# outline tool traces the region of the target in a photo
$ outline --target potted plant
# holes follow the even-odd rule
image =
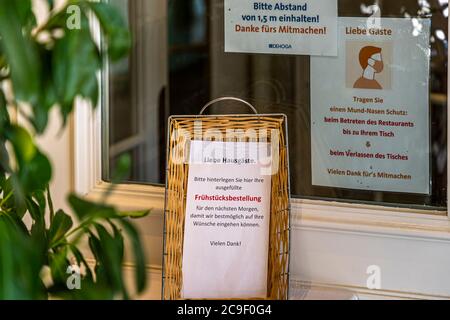
[[[144,216],[147,212],[122,213],[107,204],[90,202],[73,194],[69,195],[68,200],[77,222],[67,212],[53,208],[49,185],[52,177],[52,166],[47,156],[39,148],[33,138],[45,132],[51,110],[57,108],[65,125],[74,107],[76,99],[80,97],[91,101],[93,106],[97,104],[99,88],[97,73],[101,67],[105,53],[113,62],[128,54],[131,42],[129,32],[119,13],[110,4],[80,0],[69,0],[63,7],[55,8],[52,0],[48,0],[49,14],[45,23],[38,25],[30,0],[0,0],[0,299],[45,299],[50,298],[97,299],[130,298],[130,289],[125,285],[122,270],[124,258],[124,237],[130,240],[136,267],[135,280],[137,292],[143,292],[146,283],[144,254],[138,233],[128,218]],[[102,31],[105,44],[100,47],[93,39],[89,25],[90,19],[96,19]],[[126,157],[120,160],[115,178],[116,183],[126,176],[130,160]],[[81,248],[84,241],[93,258],[92,263],[88,263]],[[17,114],[26,121],[19,124],[11,114]]]

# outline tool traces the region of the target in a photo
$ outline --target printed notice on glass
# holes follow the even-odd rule
[[[312,166],[312,185],[352,189],[420,194],[430,194],[430,136],[429,111],[430,19],[409,19],[387,18],[366,19],[360,18],[339,18],[339,50],[337,58],[314,57],[311,61]]]
[[[225,0],[224,4],[225,28],[225,52],[250,53],[333,56],[337,56],[337,0],[294,0],[286,1],[268,0],[264,1],[244,0]]]
[[[247,143],[191,141],[187,193],[182,272],[183,276],[182,297],[186,299],[202,298],[207,299],[234,298],[265,298],[267,294],[268,255],[271,184],[271,175],[267,175],[267,166],[271,161],[270,143]]]

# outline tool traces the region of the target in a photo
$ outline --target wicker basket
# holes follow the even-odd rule
[[[232,129],[279,130],[280,134],[279,159],[279,169],[276,174],[272,176],[271,191],[271,202],[269,246],[268,277],[267,299],[274,300],[284,300],[288,298],[289,278],[290,207],[289,171],[288,158],[287,125],[285,115],[261,115],[257,116],[239,115],[228,115],[224,116],[174,116],[169,119],[166,188],[164,235],[163,280],[162,297],[166,300],[176,300],[181,299],[182,285],[182,271],[184,230],[187,186],[189,167],[187,163],[181,164],[173,160],[174,155],[174,147],[181,145],[190,145],[184,141],[199,136],[209,129],[220,130],[225,134],[225,130]],[[195,132],[196,128],[195,123],[200,120],[202,121],[201,132]],[[189,151],[177,149],[176,153]],[[181,130],[183,135],[175,134]]]

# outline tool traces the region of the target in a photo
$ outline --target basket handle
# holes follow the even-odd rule
[[[246,105],[247,106],[256,114],[254,115],[258,115],[258,112],[254,106],[248,102],[242,99],[233,97],[222,97],[211,101],[204,106],[200,112],[199,115],[203,115],[204,112],[211,106],[216,103],[224,101],[234,101],[239,102]]]

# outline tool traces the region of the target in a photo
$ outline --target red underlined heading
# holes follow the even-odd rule
[[[196,194],[195,196],[195,200],[198,201],[226,201],[247,202],[256,202],[260,203],[261,201],[261,197],[247,195],[243,196],[235,196],[215,195],[200,195]]]

